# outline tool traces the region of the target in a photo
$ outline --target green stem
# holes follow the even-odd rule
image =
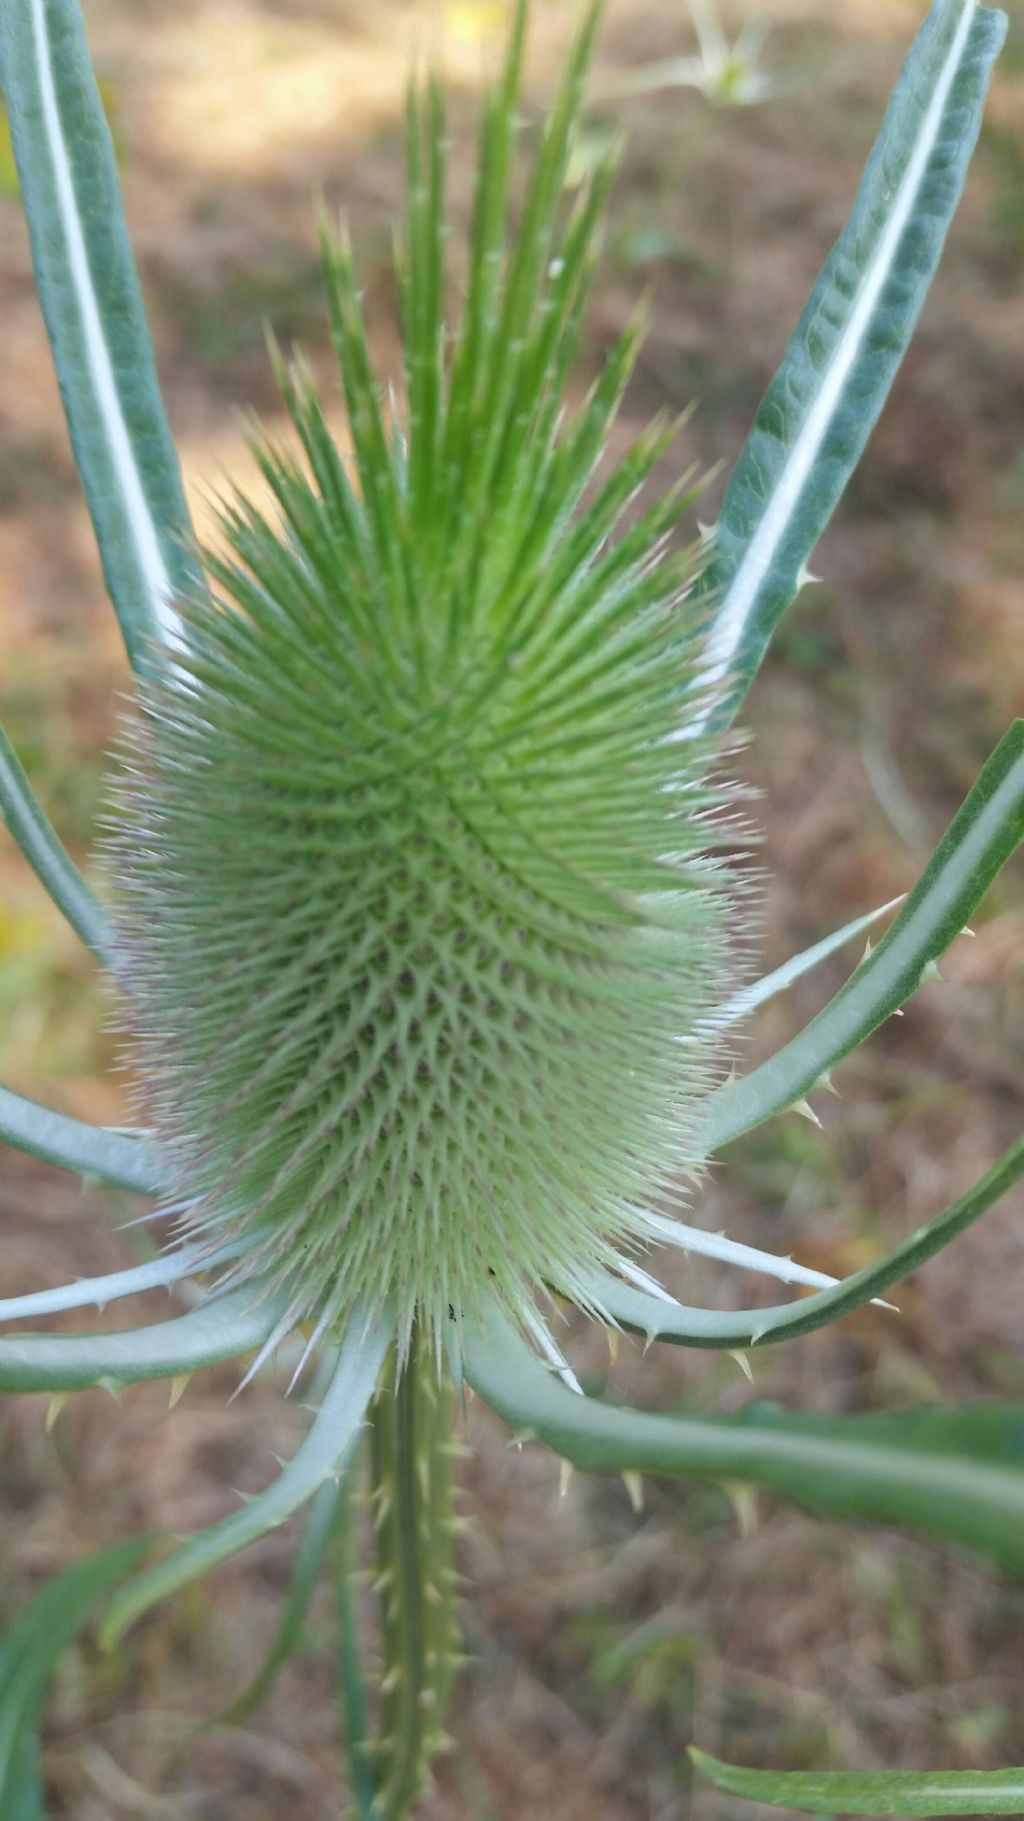
[[[379,1821],[404,1821],[420,1793],[434,1755],[443,1743],[442,1721],[457,1657],[455,1629],[455,1577],[452,1563],[453,1515],[451,1477],[451,1391],[416,1333],[396,1380],[385,1375],[375,1406],[371,1448],[373,1513],[376,1527],[383,1654],[379,1739],[377,1747]]]
[[[342,1714],[352,1797],[356,1821],[376,1821],[379,1813],[375,1803],[375,1783],[368,1738],[366,1693],[360,1655],[357,1614],[353,1583],[352,1502],[355,1467],[349,1464],[338,1499],[334,1527],[335,1576],[339,1671],[341,1684]]]

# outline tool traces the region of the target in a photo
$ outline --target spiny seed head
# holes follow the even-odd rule
[[[600,172],[564,219],[564,178],[593,24],[584,31],[543,133],[517,236],[506,238],[506,189],[525,15],[521,6],[502,82],[485,102],[469,276],[458,332],[444,329],[443,121],[436,87],[409,103],[409,218],[400,274],[407,427],[383,416],[369,362],[354,269],[345,243],[324,231],[325,286],[355,455],[349,468],[302,368],[277,366],[304,463],[254,438],[273,511],[238,498],[224,511],[225,554],[209,555],[210,595],[182,606],[183,640],[142,695],[115,842],[121,948],[147,1110],[192,1223],[215,1239],[245,1239],[244,1271],[285,1282],[296,1317],[336,1322],[357,1302],[392,1306],[404,1338],[419,1318],[439,1341],[448,1319],[492,1293],[522,1312],[545,1284],[589,1301],[588,1274],[645,1236],[644,1209],[699,1159],[696,1114],[712,1073],[708,1036],[726,984],[736,905],[713,851],[720,789],[708,779],[709,748],[693,731],[701,709],[698,613],[689,596],[693,559],[665,552],[665,537],[686,501],[676,494],[620,530],[621,515],[669,440],[660,429],[641,439],[615,472],[592,478],[636,349],[633,329],[615,347],[582,407],[563,413],[564,384],[577,344],[607,172]]]

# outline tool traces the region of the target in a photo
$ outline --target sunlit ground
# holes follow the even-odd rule
[[[734,1820],[735,1804],[686,1782],[685,1745],[779,1766],[996,1764],[1024,1759],[1024,1597],[949,1553],[864,1529],[823,1527],[758,1499],[736,1510],[719,1490],[651,1483],[639,1514],[617,1481],[576,1479],[560,1498],[557,1463],[539,1451],[508,1452],[498,1424],[472,1410],[465,1487],[476,1522],[464,1545],[470,1651],[429,1821]],[[765,966],[907,886],[1024,695],[1024,25],[1017,11],[965,199],[917,339],[864,463],[750,703],[738,770],[761,794]],[[382,373],[395,374],[398,338],[387,260],[401,185],[400,99],[411,56],[442,60],[450,78],[455,263],[467,214],[474,94],[501,49],[501,5],[404,6],[360,0],[90,0],[85,9],[119,153],[165,390],[199,524],[213,534],[211,499],[230,483],[253,484],[240,411],[278,423],[262,324],[302,343],[326,382],[330,369],[315,258],[314,192],[350,215]],[[623,444],[657,410],[699,406],[658,480],[733,460],[822,258],[841,224],[921,3],[776,0],[756,70],[765,98],[727,107],[690,85],[639,92],[644,68],[695,55],[686,6],[611,0],[603,33],[583,161],[621,126],[628,136],[578,382],[583,388],[642,295],[650,298],[651,330],[620,428]],[[709,1186],[699,1219],[836,1273],[855,1269],[969,1185],[1019,1129],[1024,1013],[1021,868],[1007,872],[933,984],[838,1077],[842,1097],[818,1106],[823,1130],[788,1115],[737,1147]],[[289,1528],[154,1616],[111,1662],[85,1646],[64,1663],[51,1706],[48,1765],[54,1817],[328,1821],[341,1802],[325,1606],[314,1609],[306,1654],[247,1728],[195,1731],[246,1679],[271,1628],[295,1542]],[[20,209],[1,155],[0,710],[59,829],[83,855],[102,804],[101,769],[127,679],[75,478],[34,295]],[[77,1398],[46,1436],[40,1398],[5,1404],[3,1513],[7,1574],[0,1610],[14,1612],[38,1577],[87,1547],[139,1528],[189,1530],[232,1508],[233,1492],[263,1484],[297,1430],[270,1377],[228,1408],[231,1370],[198,1379],[171,1417],[159,1388]],[[614,1387],[635,1400],[728,1411],[755,1394],[831,1410],[1023,1392],[1024,1209],[1018,1193],[901,1293],[899,1316],[876,1309],[756,1361],[753,1392],[729,1358],[621,1346]],[[8,843],[0,854],[0,1076],[91,1119],[124,1116],[110,1002]],[[5,1293],[124,1261],[126,1204],[5,1153],[2,1218]],[[838,961],[768,1011],[749,1039],[751,1055],[775,1046],[837,986]],[[537,4],[528,116],[536,121],[576,8]],[[753,1300],[764,1289],[678,1260],[671,1277],[691,1301]],[[580,1354],[598,1382],[610,1369],[604,1343]]]

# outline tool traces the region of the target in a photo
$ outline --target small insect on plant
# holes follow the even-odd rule
[[[191,538],[77,0],[0,0],[2,74],[39,289],[79,471],[137,685],[98,842],[96,894],[60,846],[8,742],[0,748],[0,803],[22,854],[114,981],[138,1096],[133,1130],[97,1129],[0,1089],[0,1137],[68,1170],[148,1196],[164,1247],[147,1263],[0,1303],[5,1324],[118,1302],[157,1284],[186,1293],[182,1311],[157,1324],[78,1334],[9,1332],[0,1341],[0,1387],[53,1394],[186,1375],[236,1357],[242,1382],[281,1361],[313,1414],[297,1452],[267,1489],[175,1548],[130,1541],[76,1565],[31,1604],[0,1654],[0,1815],[42,1814],[36,1739],[40,1693],[58,1650],[108,1592],[99,1635],[112,1648],[135,1620],[311,1501],[284,1638],[358,1486],[373,1513],[380,1673],[364,1677],[350,1600],[340,1602],[349,1795],[362,1821],[399,1821],[426,1787],[460,1657],[450,1461],[470,1389],[524,1436],[582,1469],[703,1478],[762,1487],[818,1513],[907,1527],[1024,1572],[1024,1408],[823,1418],[753,1404],[731,1418],[643,1413],[583,1393],[563,1344],[567,1303],[607,1329],[692,1348],[761,1350],[871,1303],[978,1219],[1024,1172],[1022,1139],[969,1192],[867,1268],[840,1282],[705,1230],[700,1193],[707,1161],[736,1136],[801,1102],[930,975],[1024,832],[1024,726],[1007,731],[886,933],[817,1018],[759,1068],[736,1074],[735,1032],[753,1008],[873,922],[862,918],[752,986],[746,972],[758,887],[738,848],[729,730],[886,397],[938,260],[973,145],[1005,18],[968,0],[937,0],[911,48],[846,228],[825,265],[735,468],[716,527],[697,540],[687,487],[634,509],[675,431],[659,422],[612,467],[602,455],[640,340],[629,326],[580,405],[566,405],[613,163],[605,159],[571,195],[565,184],[599,12],[584,16],[518,204],[516,129],[528,3],[515,6],[504,64],[482,102],[475,200],[461,297],[446,276],[445,106],[436,80],[411,89],[406,130],[408,201],[397,272],[404,350],[403,396],[387,407],[371,366],[355,265],[343,227],[322,223],[323,291],[352,444],[343,455],[301,358],[272,353],[297,452],[252,438],[270,504],[230,499],[216,551]],[[789,1806],[868,1813],[1024,1813],[1024,1773],[780,1774],[696,1762],[727,1791]],[[813,1293],[749,1312],[682,1306],[657,1280],[664,1247],[730,1260]]]

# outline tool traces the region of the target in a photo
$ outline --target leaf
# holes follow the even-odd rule
[[[0,816],[46,891],[79,936],[105,965],[111,960],[111,941],[106,919],[88,885],[64,849],[36,797],[5,733],[0,727]]]
[[[21,189],[29,225],[36,277],[77,464],[93,520],[107,584],[134,668],[144,668],[151,644],[174,637],[180,621],[171,603],[175,590],[194,590],[197,577],[188,553],[190,533],[177,459],[161,401],[135,264],[126,232],[113,149],[89,58],[77,0],[0,0],[0,62]]]
[[[887,396],[931,282],[977,137],[989,74],[1006,32],[1005,14],[980,8],[971,0],[936,0],[905,62],[849,219],[815,285],[780,369],[759,409],[722,507],[705,584],[720,600],[707,648],[713,681],[725,683],[710,716],[713,726],[727,726],[756,672],[773,633],[800,586],[803,570],[850,478]]]
[[[35,1732],[26,1729],[12,1753],[8,1783],[2,1792],[5,1803],[5,1821],[46,1821],[39,1765],[39,1741]]]
[[[89,1556],[50,1580],[34,1598],[16,1625],[8,1632],[0,1649],[0,1812],[7,1821],[41,1821],[42,1810],[37,1768],[37,1730],[39,1705],[56,1660],[85,1623],[94,1604],[124,1574],[132,1568],[149,1546],[149,1538],[136,1537]]]
[[[864,1519],[907,1529],[981,1551],[1015,1574],[1024,1576],[1024,1406],[994,1404],[876,1416],[804,1415],[757,1403],[728,1418],[651,1414],[576,1395],[555,1379],[502,1317],[491,1311],[484,1331],[467,1327],[464,1337],[466,1379],[516,1433],[544,1443],[582,1469],[659,1474],[757,1485],[824,1517]]]
[[[1024,1767],[997,1771],[916,1772],[912,1771],[778,1773],[728,1765],[692,1747],[690,1755],[697,1770],[724,1792],[764,1803],[822,1813],[915,1816],[967,1815],[971,1817],[1024,1814]]]
[[[149,1379],[176,1377],[253,1350],[264,1344],[281,1318],[282,1304],[252,1285],[207,1301],[185,1315],[159,1323],[102,1334],[69,1336],[35,1335],[0,1339],[0,1389],[22,1391],[72,1391],[100,1385],[110,1389]]]
[[[349,1450],[359,1431],[391,1337],[390,1323],[353,1320],[340,1349],[334,1375],[308,1433],[292,1460],[265,1490],[248,1499],[241,1509],[192,1537],[187,1543],[128,1583],[113,1599],[100,1628],[101,1642],[108,1648],[117,1643],[128,1627],[150,1607],[278,1526],[329,1480],[341,1471]]]
[[[161,1192],[162,1178],[155,1151],[141,1135],[137,1138],[121,1131],[94,1126],[44,1106],[0,1084],[0,1141],[68,1170],[141,1193],[156,1195]]]
[[[880,942],[823,1011],[786,1046],[746,1076],[726,1084],[708,1099],[704,1143],[710,1153],[797,1101],[920,987],[929,969],[967,923],[999,870],[1024,837],[1024,720],[1013,725],[986,764],[901,911]]]
[[[829,1289],[789,1304],[740,1311],[720,1311],[683,1307],[634,1289],[605,1274],[594,1274],[590,1283],[594,1305],[619,1325],[645,1335],[648,1340],[660,1339],[695,1347],[732,1349],[791,1339],[817,1329],[867,1304],[935,1255],[990,1208],[1024,1173],[1024,1137],[1016,1141],[977,1185],[931,1221],[923,1225],[878,1260]]]

